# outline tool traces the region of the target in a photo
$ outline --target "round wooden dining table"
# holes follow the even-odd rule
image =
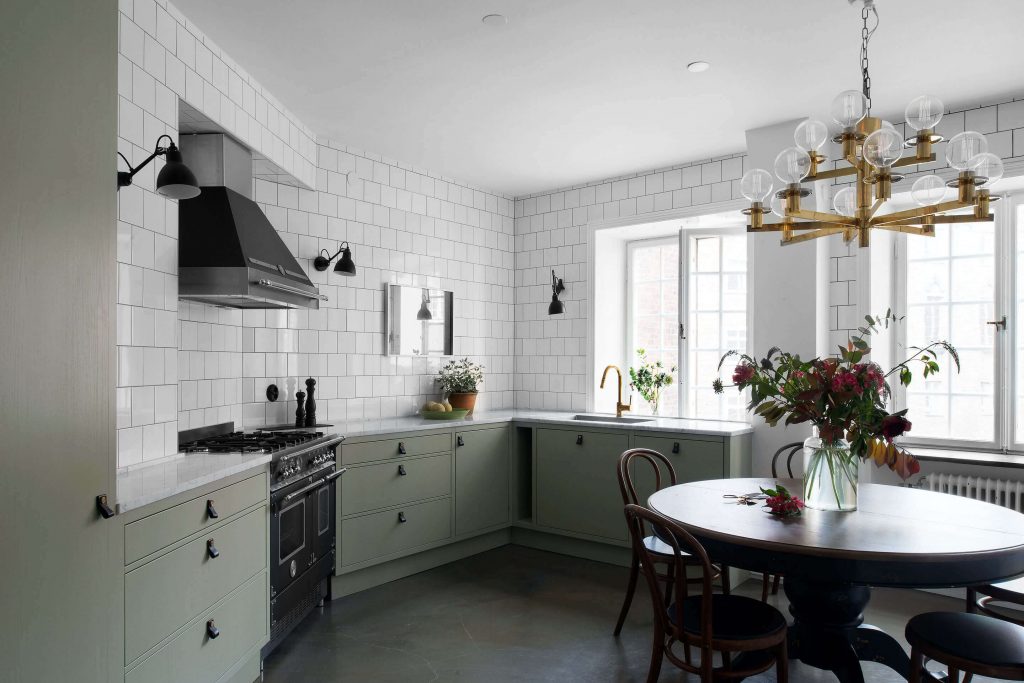
[[[909,657],[897,640],[880,629],[862,623],[872,586],[911,588],[959,587],[1000,581],[1024,574],[1024,515],[1002,506],[946,494],[896,486],[860,484],[858,511],[836,512],[805,509],[800,516],[785,518],[769,515],[759,500],[755,506],[738,503],[736,497],[780,484],[795,492],[802,490],[799,479],[725,479],[694,482],[661,489],[649,497],[648,507],[679,523],[699,540],[713,560],[737,568],[784,575],[784,588],[794,621],[790,629],[790,657],[835,674],[840,681],[864,682],[860,661],[878,661],[908,678],[910,665]]]

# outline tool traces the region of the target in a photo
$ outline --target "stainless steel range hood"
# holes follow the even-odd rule
[[[326,299],[312,283],[263,212],[251,198],[252,176],[252,160],[250,152],[224,134],[202,134],[180,136],[182,154],[195,172],[202,190],[198,197],[179,204],[179,298],[230,308],[317,308]]]

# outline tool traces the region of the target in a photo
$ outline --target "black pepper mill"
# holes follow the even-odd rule
[[[297,407],[295,415],[296,420],[295,425],[296,428],[302,428],[305,424],[305,420],[304,399],[306,395],[305,392],[299,391],[296,393]]]
[[[315,427],[317,423],[316,412],[316,404],[314,396],[316,380],[312,378],[308,378],[305,382],[307,389],[307,395],[305,409],[305,427]]]

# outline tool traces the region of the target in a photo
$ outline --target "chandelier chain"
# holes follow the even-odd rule
[[[862,75],[862,90],[867,102],[867,114],[870,115],[872,103],[871,96],[871,80],[869,70],[868,45],[873,34],[878,27],[879,19],[877,10],[873,2],[865,2],[861,12],[863,24],[862,29],[862,40],[860,54],[860,63]],[[874,16],[874,26],[869,28],[869,17]]]

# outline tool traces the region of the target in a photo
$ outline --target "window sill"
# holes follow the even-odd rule
[[[963,464],[968,464],[1020,469],[1024,469],[1024,455],[995,452],[960,450],[932,448],[922,448],[908,447],[909,451],[919,460],[925,462],[947,462]]]

